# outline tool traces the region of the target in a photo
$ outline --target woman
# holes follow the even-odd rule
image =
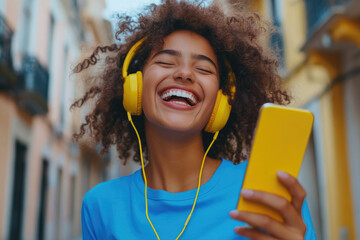
[[[273,56],[266,53],[259,43],[259,38],[267,25],[255,13],[239,12],[227,17],[217,6],[204,7],[200,4],[167,0],[158,6],[153,5],[135,21],[125,16],[121,17],[116,37],[123,44],[98,48],[90,58],[86,59],[75,68],[75,72],[79,72],[98,62],[98,52],[114,52],[115,56],[107,58],[107,64],[99,84],[91,87],[82,98],[74,103],[72,107],[80,107],[90,98],[96,98],[96,103],[76,138],[80,138],[88,128],[96,140],[101,142],[106,152],[111,144],[116,144],[120,159],[127,159],[135,149],[134,161],[140,161],[144,152],[146,166],[133,174],[100,184],[88,192],[83,200],[82,221],[84,239],[287,239],[316,239],[306,203],[304,190],[296,179],[285,173],[279,173],[278,180],[288,188],[292,196],[292,202],[265,192],[240,190],[246,168],[246,162],[259,110],[264,102],[289,103],[289,95],[280,88],[280,78],[276,72],[278,62]],[[246,199],[266,205],[278,211],[284,218],[283,223],[262,215],[233,210],[236,206],[240,192]],[[132,125],[133,118],[135,127],[139,132],[139,141]]]

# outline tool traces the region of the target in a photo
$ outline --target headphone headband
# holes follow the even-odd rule
[[[127,72],[130,64],[137,51],[139,47],[144,41],[147,38],[145,37],[144,37],[132,46],[125,58],[122,68],[122,72],[123,78],[126,78],[128,76]]]

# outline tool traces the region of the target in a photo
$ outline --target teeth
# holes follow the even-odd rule
[[[185,103],[180,101],[172,101],[175,103],[185,105],[189,105]]]
[[[167,90],[169,91],[164,91],[161,96],[162,99],[167,99],[169,97],[174,97],[172,96],[180,97],[188,99],[194,104],[198,103],[197,102],[196,97],[190,92],[189,92],[182,90]]]

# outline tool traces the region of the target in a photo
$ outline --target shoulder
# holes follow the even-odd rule
[[[219,168],[222,181],[222,184],[234,184],[239,185],[239,183],[242,184],[243,178],[244,178],[248,162],[249,161],[244,161],[238,164],[234,164],[234,163],[225,159],[222,159],[222,163],[221,168]]]
[[[134,181],[135,176],[137,173],[136,171],[135,173],[115,179],[107,181],[100,183],[88,191],[85,195],[82,202],[86,203],[96,201],[101,201],[109,199],[118,199],[129,193],[130,189],[131,186]]]
[[[228,160],[224,159],[222,159],[223,163],[222,161],[223,166],[222,168],[224,173],[236,173],[240,174],[241,173],[245,173],[247,167],[248,161],[244,161],[238,164],[234,164],[234,163]]]

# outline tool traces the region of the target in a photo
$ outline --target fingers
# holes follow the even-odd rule
[[[247,237],[253,240],[276,240],[276,239],[267,234],[264,233],[258,230],[252,228],[244,227],[236,227],[235,230],[236,233],[243,236]]]
[[[286,199],[276,195],[264,192],[259,191],[255,191],[243,189],[241,193],[244,199],[258,203],[269,207],[280,213],[283,217],[286,224],[292,227],[303,230],[304,228],[306,229],[305,225],[303,222],[301,215],[297,211],[293,205],[288,201]],[[264,226],[258,226],[262,228]],[[274,221],[276,220],[271,219]]]
[[[284,172],[280,171],[278,171],[277,175],[279,180],[289,191],[292,196],[292,204],[296,210],[297,212],[301,214],[301,210],[302,208],[303,202],[306,196],[306,192],[297,179],[290,175]]]
[[[285,236],[291,236],[292,232],[286,226],[275,220],[265,215],[246,212],[240,211],[236,211],[236,210],[230,212],[230,216],[234,219],[244,222],[245,222],[252,226],[256,228],[261,228],[275,237],[279,238],[283,238]],[[252,235],[256,236],[269,235],[265,233],[258,230],[250,231],[246,230],[242,230],[240,231],[251,232]],[[236,230],[235,228],[235,232],[237,232]],[[268,238],[271,239],[273,238]]]
[[[306,226],[302,218],[301,212],[303,203],[306,196],[306,192],[296,178],[284,172],[279,171],[277,174],[278,179],[288,190],[292,196],[292,200],[291,202],[280,196],[264,192],[244,189],[240,192],[246,200],[266,206],[270,207],[284,217],[284,223],[279,222],[272,218],[263,214],[259,214],[234,210],[229,214],[232,218],[246,223],[258,229],[239,227],[235,228],[235,232],[251,239],[271,239],[269,240],[278,239],[303,239],[306,232]],[[260,230],[259,229],[265,230],[265,232]]]

